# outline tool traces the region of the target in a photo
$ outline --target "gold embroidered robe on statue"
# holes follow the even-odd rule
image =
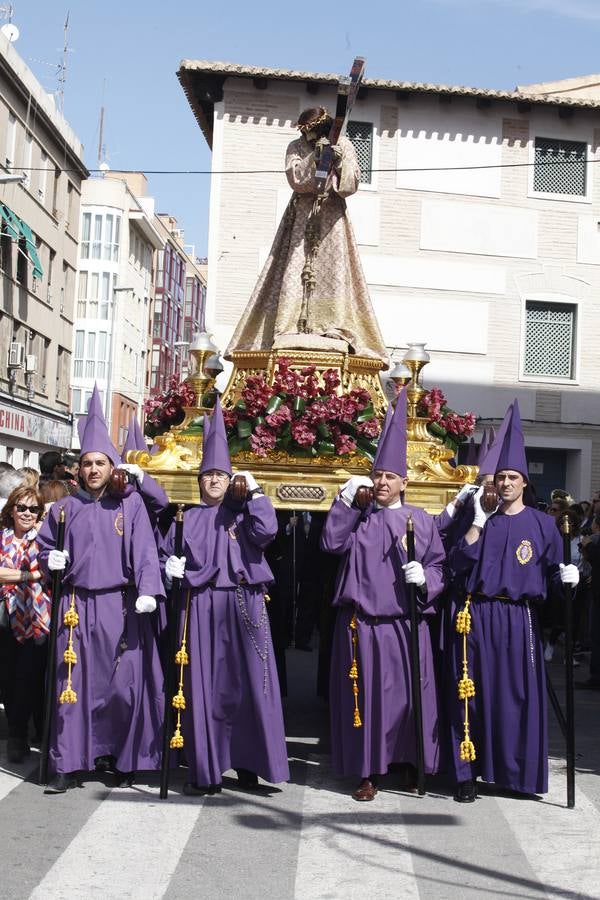
[[[341,350],[364,356],[387,359],[385,347],[370,299],[352,227],[346,211],[345,198],[357,192],[360,180],[360,171],[352,144],[345,136],[337,142],[343,153],[341,167],[330,174],[320,217],[320,242],[314,265],[316,283],[309,302],[306,333],[300,333],[299,325],[303,296],[302,272],[306,260],[305,229],[316,195],[314,150],[302,135],[288,146],[286,156],[286,172],[288,181],[294,192],[277,231],[270,253],[247,306],[226,351],[228,357],[235,351],[269,349],[300,349]]]

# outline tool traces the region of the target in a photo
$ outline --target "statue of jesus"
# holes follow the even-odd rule
[[[371,302],[345,200],[357,191],[360,183],[360,171],[352,143],[342,136],[333,148],[333,164],[322,194],[318,195],[315,180],[316,164],[325,145],[332,125],[332,117],[324,107],[305,109],[296,123],[302,135],[288,145],[286,155],[286,174],[293,193],[278,229],[269,255],[247,306],[226,351],[228,359],[234,351],[273,349],[336,350],[387,361],[387,353]]]

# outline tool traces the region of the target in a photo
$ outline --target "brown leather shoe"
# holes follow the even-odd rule
[[[361,782],[357,789],[352,794],[352,798],[359,802],[373,801],[378,791],[377,786],[373,784],[371,780],[365,777]]]

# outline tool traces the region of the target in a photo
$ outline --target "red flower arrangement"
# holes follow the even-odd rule
[[[460,444],[473,435],[476,423],[476,415],[471,412],[460,415],[448,407],[446,399],[442,391],[438,388],[433,388],[424,393],[417,404],[417,414],[428,419],[427,429],[431,434],[444,440],[445,444],[455,452]]]
[[[145,434],[152,438],[169,430],[170,426],[175,426],[181,423],[185,417],[184,407],[194,406],[196,402],[196,395],[192,388],[184,381],[180,381],[176,374],[169,379],[167,391],[150,398],[144,402],[144,409],[146,413]]]
[[[309,457],[343,455],[357,451],[372,459],[376,450],[376,439],[380,432],[380,423],[375,414],[369,392],[360,388],[341,394],[335,393],[341,382],[336,369],[328,369],[319,376],[314,365],[297,370],[290,368],[290,359],[279,358],[271,388],[262,376],[251,376],[247,378],[239,400],[233,408],[224,410],[230,452],[234,454],[243,450],[250,450],[263,458],[272,450],[283,450],[292,455]]]

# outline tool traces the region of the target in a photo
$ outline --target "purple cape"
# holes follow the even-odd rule
[[[471,545],[462,540],[449,555],[449,563],[456,585],[462,583],[471,594],[471,631],[467,638],[468,673],[475,683],[475,696],[469,703],[470,734],[476,750],[476,759],[472,764],[459,759],[459,746],[463,736],[464,701],[459,701],[456,686],[462,674],[462,636],[454,632],[447,653],[446,683],[451,742],[450,753],[456,781],[464,781],[479,775],[485,780],[523,793],[542,793],[547,791],[547,718],[545,673],[542,642],[538,618],[538,605],[547,598],[549,591],[560,590],[559,565],[562,558],[561,540],[553,518],[527,506],[517,515],[494,514],[488,521],[478,541]],[[454,611],[463,608],[463,602],[456,602]]]
[[[416,762],[411,685],[409,604],[402,566],[407,560],[403,542],[409,513],[414,519],[416,557],[423,565],[427,581],[427,592],[417,591],[417,599],[422,616],[419,627],[426,772],[436,771],[439,758],[439,732],[436,689],[431,639],[427,619],[436,613],[436,600],[443,588],[443,570],[444,552],[433,518],[420,509],[407,506],[391,509],[373,507],[365,513],[348,507],[343,501],[336,499],[328,515],[321,541],[323,550],[343,555],[333,604],[341,607],[335,628],[330,677],[330,710],[333,765],[338,774],[366,777],[371,774],[384,774],[392,762]],[[359,689],[359,707],[363,723],[359,729],[353,726],[354,699],[348,675],[352,660],[352,632],[348,624],[355,612],[357,617]]]
[[[186,598],[190,597],[187,644],[190,662],[184,670],[184,692],[186,708],[182,716],[185,755],[195,782],[202,785],[220,783],[224,772],[232,767],[249,769],[271,783],[287,781],[289,776],[281,700],[265,600],[265,586],[272,581],[272,573],[264,558],[263,549],[276,537],[277,525],[274,509],[267,497],[255,497],[242,512],[230,510],[224,503],[214,507],[202,506],[186,511],[184,521],[184,550],[186,565],[179,616],[179,636],[183,630]],[[164,561],[174,553],[174,523],[163,542],[160,555]]]
[[[72,685],[77,694],[77,703],[57,703],[50,748],[51,766],[55,772],[93,771],[96,756],[114,755],[119,770],[157,769],[160,762],[160,737],[163,714],[162,675],[150,614],[136,614],[134,604],[138,595],[162,596],[163,592],[157,552],[151,527],[141,499],[135,492],[121,500],[107,497],[95,502],[85,493],[54,503],[39,533],[41,567],[46,572],[48,554],[56,545],[57,519],[60,508],[64,506],[66,515],[65,548],[71,556],[64,573],[57,641],[57,680],[54,688],[56,700],[66,685],[67,667],[63,660],[70,629],[62,623],[73,594],[80,622],[73,630],[73,644],[78,660],[72,669]]]

